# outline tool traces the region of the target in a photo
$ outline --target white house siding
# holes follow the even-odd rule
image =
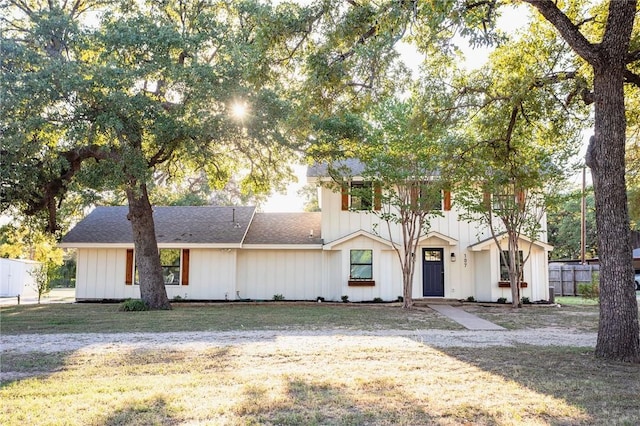
[[[494,262],[494,257],[491,250],[484,250],[486,251],[473,252],[470,258],[470,266],[474,276],[474,280],[475,292],[472,294],[477,301],[494,301],[492,291],[497,289],[497,275],[500,265]],[[491,284],[495,278],[496,279],[495,284]]]
[[[413,298],[419,298],[423,296],[422,280],[422,265],[421,258],[422,248],[444,248],[445,298],[465,298],[469,296],[477,297],[474,279],[474,272],[472,264],[473,256],[467,247],[489,236],[486,227],[478,228],[477,224],[461,221],[455,207],[455,193],[454,195],[454,209],[450,211],[443,211],[441,216],[431,217],[429,231],[437,232],[456,241],[455,245],[440,239],[432,239],[421,242],[416,255],[416,261],[413,288]],[[329,188],[321,188],[321,197],[323,201],[322,210],[322,231],[325,242],[333,241],[360,230],[377,233],[380,237],[400,243],[401,230],[399,226],[391,226],[391,236],[386,223],[378,218],[375,214],[366,212],[350,212],[341,210],[342,198],[340,192],[335,192]],[[399,262],[393,255],[392,263],[393,267],[392,280],[401,284],[402,278]],[[451,253],[456,255],[456,262],[451,262]],[[368,297],[365,291],[360,291],[363,297]],[[396,289],[390,288],[387,292],[394,293]],[[395,294],[393,298],[401,294],[401,286],[400,293]],[[348,264],[342,268],[348,268]],[[465,254],[467,261],[465,265]]]
[[[368,232],[375,232],[383,238],[389,239],[389,234],[386,223],[382,221],[373,213],[364,211],[341,211],[342,198],[340,193],[328,188],[322,188],[322,236],[326,243],[336,240],[359,230],[364,230]],[[469,223],[460,219],[455,207],[455,193],[453,199],[453,209],[449,211],[442,211],[442,216],[430,217],[430,231],[435,231],[459,241],[462,247],[466,247],[471,244],[489,237],[490,235],[487,228],[483,226],[479,228],[477,223]],[[393,240],[398,242],[401,234],[400,226],[392,226]]]
[[[120,248],[79,248],[77,251],[76,300],[94,300],[140,298],[139,286],[133,285],[125,285],[126,253],[126,249]]]
[[[272,300],[274,295],[282,295],[287,300],[314,300],[319,296],[323,297],[323,285],[322,281],[323,273],[322,262],[323,254],[321,250],[263,249],[244,249],[238,252],[237,275],[237,289],[240,293],[240,297],[261,300]]]
[[[543,256],[532,256],[530,260],[531,265],[532,275],[538,281],[538,285],[529,287],[529,293],[530,301],[549,300],[549,286],[548,263],[548,257],[546,251]]]
[[[341,211],[342,200],[340,192],[335,192],[329,188],[322,188],[322,201],[323,199],[321,224],[322,230],[322,236],[325,242],[330,242],[338,239],[362,229],[371,232],[374,227],[373,224],[377,224],[378,231],[386,234],[386,229],[382,228],[379,218],[374,214],[365,211],[359,212]]]
[[[497,285],[500,280],[500,254],[496,245],[492,244],[485,250],[474,252],[476,267],[474,271],[476,275],[476,299],[480,301],[495,301],[501,297],[506,298],[508,303],[512,302],[511,292],[510,288],[501,288]],[[531,256],[524,266],[523,275],[523,281],[529,283],[527,287],[521,289],[521,297],[528,297],[530,301],[547,300],[549,295],[548,290],[547,253],[542,247],[534,244],[531,251]],[[528,249],[528,242],[522,241],[519,246],[525,254]],[[507,249],[507,243],[503,239],[501,243],[503,251]]]
[[[233,249],[190,249],[189,268],[189,286],[166,286],[168,295],[171,298],[177,294],[186,299],[207,300],[234,300],[236,296],[236,262],[237,250]]]
[[[333,247],[333,250],[340,252],[340,276],[338,277],[341,287],[341,295],[347,295],[350,301],[370,301],[376,298],[380,298],[386,301],[398,299],[396,298],[402,294],[402,278],[398,261],[392,248],[387,245],[361,235],[346,241]],[[348,285],[350,270],[350,249],[373,250],[373,279],[376,285],[360,287]]]
[[[326,300],[339,301],[342,295],[347,295],[343,293],[342,276],[343,272],[342,263],[342,252],[339,250],[335,251],[323,251],[323,291],[322,295]]]

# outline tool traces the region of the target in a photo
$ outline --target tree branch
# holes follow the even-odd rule
[[[67,189],[67,185],[80,169],[83,161],[93,158],[97,160],[111,158],[115,157],[115,153],[102,150],[100,146],[96,145],[89,145],[80,148],[60,153],[60,157],[66,160],[67,165],[62,167],[59,174],[48,181],[44,185],[42,193],[38,194],[34,194],[28,208],[25,212],[28,215],[33,215],[43,210],[47,210],[48,214],[47,232],[53,233],[58,229],[56,215],[58,203],[55,201],[58,196],[61,202]]]
[[[631,52],[627,55],[626,60],[625,62],[628,64],[634,62],[638,60],[640,60],[640,50],[636,50],[636,51]]]
[[[636,87],[640,87],[640,75],[634,73],[628,70],[624,70],[624,78],[626,83],[629,83],[635,85]]]
[[[538,12],[558,30],[560,34],[576,53],[593,66],[602,60],[598,46],[589,42],[579,30],[578,26],[572,23],[570,19],[561,11],[553,0],[522,0],[538,10]]]

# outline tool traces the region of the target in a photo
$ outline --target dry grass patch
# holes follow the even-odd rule
[[[31,354],[31,358],[44,357],[42,362],[24,360],[24,354],[4,354],[2,372],[20,371],[33,377],[5,382],[0,390],[1,406],[0,423],[10,425],[218,424],[223,425],[358,425],[559,424],[640,424],[640,372],[638,367],[595,360],[589,351],[566,348],[513,347],[507,348],[456,348],[438,350],[404,337],[346,336],[282,337],[269,341],[259,341],[218,348],[194,350],[154,350],[116,351],[106,348],[51,355]]]
[[[593,304],[585,305],[564,305],[560,306],[544,305],[524,306],[520,309],[514,309],[509,306],[502,305],[464,304],[463,309],[468,312],[509,329],[550,328],[560,328],[571,329],[583,332],[598,332],[599,307]]]

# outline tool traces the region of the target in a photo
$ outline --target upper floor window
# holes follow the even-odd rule
[[[356,210],[371,210],[372,206],[373,197],[373,193],[372,182],[368,181],[352,181],[350,184],[350,208]]]
[[[525,191],[514,191],[507,189],[507,190],[498,192],[498,190],[492,194],[486,193],[484,195],[484,202],[486,206],[491,208],[491,210],[498,213],[515,211],[516,209],[521,210],[525,209],[526,199],[526,195]]]
[[[427,182],[419,182],[412,185],[409,192],[411,206],[414,208],[418,208],[423,211],[447,211],[451,210],[451,195],[450,191],[443,191],[434,187],[433,183]]]
[[[379,210],[381,207],[381,189],[379,184],[369,181],[361,181],[355,180],[348,183],[343,183],[342,188],[342,210]]]

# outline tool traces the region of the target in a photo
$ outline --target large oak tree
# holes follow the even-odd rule
[[[57,211],[70,185],[125,192],[128,203],[142,298],[151,308],[170,308],[161,274],[152,210],[147,187],[155,175],[182,168],[203,169],[211,179],[224,181],[237,172],[246,172],[246,185],[261,192],[288,174],[291,155],[283,125],[289,107],[282,97],[286,92],[278,79],[286,74],[286,61],[277,62],[274,57],[287,58],[287,37],[298,32],[298,18],[284,6],[279,11],[251,0],[237,2],[186,0],[157,2],[82,0],[72,2],[11,0],[2,3],[2,113],[0,123],[2,134],[2,179],[0,183],[2,210],[16,208],[30,215],[45,210],[48,231],[57,230]],[[243,117],[233,117],[234,103],[241,103],[247,114]]]
[[[594,121],[594,134],[590,141],[586,161],[592,172],[594,188],[600,269],[600,316],[596,356],[633,362],[640,362],[640,344],[637,301],[635,296],[625,178],[625,152],[627,129],[625,102],[625,84],[640,86],[640,75],[636,72],[640,58],[638,31],[635,27],[637,12],[637,0],[610,0],[576,14],[570,7],[562,11],[556,2],[549,0],[524,0],[529,3],[549,22],[555,27],[560,35],[589,66],[592,74],[588,99],[593,102]],[[592,21],[595,26],[585,26]]]

